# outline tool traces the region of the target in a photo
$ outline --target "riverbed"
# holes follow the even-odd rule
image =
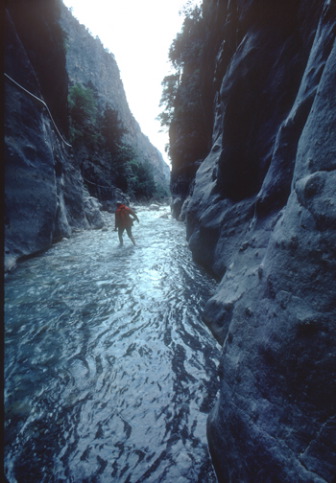
[[[9,482],[154,482],[216,482],[208,452],[206,436],[206,418],[215,401],[217,389],[217,369],[220,348],[202,321],[202,308],[215,289],[215,282],[193,261],[185,239],[185,226],[170,216],[169,206],[153,211],[140,207],[137,212],[140,222],[133,227],[136,246],[125,235],[123,247],[119,247],[118,237],[113,228],[113,216],[108,217],[105,229],[77,232],[71,239],[63,240],[41,255],[23,262],[5,279],[5,462],[6,476]]]

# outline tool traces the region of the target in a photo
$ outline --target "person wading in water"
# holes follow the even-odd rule
[[[126,231],[133,244],[136,245],[135,240],[132,233],[132,226],[135,219],[139,224],[139,219],[133,210],[120,202],[116,203],[117,208],[115,214],[115,231],[118,231],[119,240],[120,242],[120,246],[123,246],[123,233],[126,229]]]

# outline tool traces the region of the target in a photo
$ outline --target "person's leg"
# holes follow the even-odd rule
[[[126,230],[129,237],[134,245],[136,245],[136,243],[132,233],[131,227],[127,227]]]
[[[121,246],[123,246],[123,234],[124,228],[118,228],[118,234],[120,245]]]

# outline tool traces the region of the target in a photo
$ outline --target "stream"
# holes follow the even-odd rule
[[[206,418],[215,401],[217,389],[217,368],[220,348],[201,319],[202,308],[215,289],[215,282],[193,262],[185,238],[185,226],[171,217],[169,206],[153,211],[140,207],[136,210],[140,223],[134,225],[133,232],[138,245],[134,247],[125,233],[123,247],[119,247],[118,235],[113,230],[113,216],[109,214],[107,229],[76,232],[72,238],[63,240],[42,255],[21,262],[14,272],[7,274],[5,281],[5,473],[8,482],[60,482],[153,483],[216,482],[208,451],[206,435]]]

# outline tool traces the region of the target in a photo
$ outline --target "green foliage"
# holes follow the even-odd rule
[[[91,89],[80,84],[75,85],[70,87],[68,97],[70,133],[71,140],[73,144],[77,144],[80,142],[85,142],[85,144],[96,144],[99,140],[99,131],[97,131],[98,109],[94,93]]]
[[[118,188],[125,192],[129,193],[130,189],[129,177],[130,173],[129,163],[133,159],[134,153],[132,149],[128,146],[123,144],[118,144],[115,148],[114,153],[112,157],[112,163],[114,175],[114,182]]]
[[[202,47],[202,39],[200,33],[202,26],[202,13],[201,8],[196,6],[197,7],[185,11],[186,16],[185,17],[182,28],[182,32],[178,33],[171,46],[169,52],[169,58],[175,69],[181,69],[185,64],[193,61],[199,58],[200,50]]]
[[[90,193],[102,201],[110,199],[113,186],[118,187],[132,198],[140,200],[148,200],[156,196],[157,190],[151,170],[150,165],[146,160],[140,159],[135,150],[123,141],[127,130],[123,125],[118,112],[108,107],[100,114],[94,90],[80,84],[76,84],[69,89],[68,101],[71,133],[71,140],[80,160],[82,173]]]
[[[160,104],[165,109],[159,114],[158,118],[162,127],[169,127],[176,115],[180,115],[189,111],[189,115],[193,116],[196,114],[189,110],[195,107],[195,102],[190,100],[198,98],[197,91],[199,88],[199,64],[203,49],[203,33],[202,11],[200,7],[193,7],[193,2],[189,1],[186,5],[184,10],[185,18],[183,24],[182,31],[178,33],[170,48],[169,54],[169,58],[175,70],[175,73],[165,77],[162,82],[163,89]],[[183,81],[188,73],[188,83]]]
[[[105,147],[110,153],[114,153],[118,151],[119,147],[122,142],[122,138],[126,131],[120,120],[118,112],[108,107],[104,112],[100,122],[101,126],[100,127],[104,142]]]
[[[160,102],[160,107],[164,105],[165,110],[158,115],[158,119],[162,127],[169,126],[171,122],[173,117],[175,104],[175,100],[177,95],[179,83],[179,74],[175,73],[164,78],[161,84],[163,88],[162,96]]]
[[[162,200],[168,201],[166,200],[170,198],[170,190],[166,187],[161,184],[155,186],[154,199],[158,200]]]
[[[137,199],[141,199],[148,200],[153,196],[155,189],[155,183],[150,168],[148,164],[142,164],[138,161],[134,160],[130,165],[131,173],[131,189]]]
[[[121,189],[132,197],[138,200],[149,200],[155,195],[156,187],[149,164],[139,159],[134,151],[130,146],[120,144],[113,160],[116,177],[116,185]]]

